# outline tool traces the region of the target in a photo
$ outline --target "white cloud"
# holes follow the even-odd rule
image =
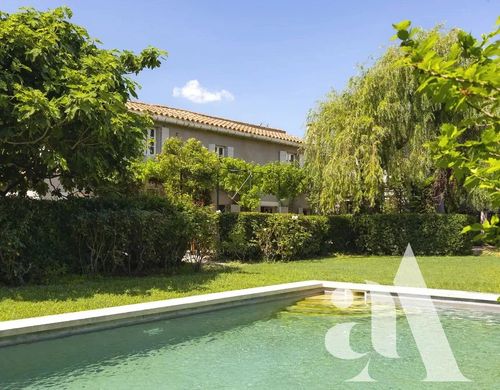
[[[214,102],[223,100],[234,101],[234,96],[230,92],[224,89],[217,91],[209,91],[203,87],[201,85],[198,80],[190,80],[182,87],[175,87],[173,90],[173,97],[183,97],[193,102],[198,103],[203,103]]]

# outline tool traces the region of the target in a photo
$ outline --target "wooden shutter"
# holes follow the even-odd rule
[[[160,147],[160,153],[163,149],[163,144],[169,137],[169,128],[163,127],[161,127],[162,139],[162,141]]]
[[[301,152],[298,156],[299,166],[302,167],[304,166],[304,156]]]
[[[234,157],[234,147],[227,147],[227,156],[230,157]]]
[[[157,154],[161,153],[162,147],[162,133],[161,128],[157,128],[159,127],[155,128],[156,145],[156,154]]]

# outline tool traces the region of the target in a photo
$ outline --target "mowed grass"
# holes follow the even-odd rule
[[[400,257],[368,257],[341,256],[331,258],[283,263],[257,263],[253,264],[235,263],[215,264],[207,266],[200,273],[193,273],[187,269],[176,275],[168,276],[91,278],[85,277],[65,278],[56,284],[16,287],[18,288],[0,287],[0,320],[8,320],[152,301],[192,295],[216,292],[304,280],[320,280],[361,282],[370,281],[382,284],[392,284],[401,259]],[[419,257],[418,262],[428,287],[485,292],[500,292],[500,256],[470,257]]]

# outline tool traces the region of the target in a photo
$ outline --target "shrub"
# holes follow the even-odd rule
[[[196,271],[200,270],[204,261],[214,258],[216,256],[218,227],[217,224],[217,214],[209,207],[199,207],[189,203],[186,208],[185,212],[188,217],[188,221],[190,244],[188,260],[193,264]]]
[[[243,213],[226,213],[220,214],[219,221],[219,256],[224,259],[253,260],[260,260],[262,257],[262,252],[256,241],[256,232],[266,224],[268,219],[274,214],[251,212],[245,212]]]
[[[298,221],[300,225],[304,227],[306,231],[310,233],[310,237],[305,240],[298,255],[304,258],[313,257],[330,253],[332,249],[332,241],[329,235],[330,227],[328,218],[321,216],[298,216]]]
[[[474,221],[472,217],[464,215],[417,214],[382,214],[349,216],[306,216],[258,213],[221,214],[218,219],[210,209],[156,197],[107,199],[99,198],[51,201],[16,198],[0,198],[0,282],[12,284],[48,281],[68,272],[84,274],[142,274],[175,270],[188,250],[196,270],[200,268],[203,260],[214,257],[218,248],[220,257],[224,259],[285,261],[327,254],[332,250],[336,252],[387,255],[402,255],[409,242],[417,255],[446,255],[470,253],[472,245],[471,234],[461,234],[462,227]]]
[[[327,218],[322,216],[301,216],[286,214],[247,213],[221,214],[219,221],[220,244],[219,249],[221,257],[227,259],[252,260],[289,260],[300,258],[312,257],[327,253],[329,249],[328,231],[329,227]]]
[[[279,216],[281,217],[269,218],[266,224],[256,231],[256,237],[257,243],[262,253],[264,260],[274,261],[281,260],[287,261],[299,257],[305,247],[305,243],[311,240],[312,236],[311,232],[306,229],[299,221],[297,216]]]
[[[159,270],[171,270],[179,265],[196,231],[192,224],[198,210],[188,210],[182,206],[173,204],[166,199],[147,197],[133,198],[101,199],[102,198],[61,200],[56,201],[15,198],[7,198],[0,200],[0,281],[11,284],[20,284],[28,282],[44,282],[67,272],[117,275],[150,273]]]
[[[467,254],[471,252],[472,242],[471,235],[461,234],[462,227],[471,223],[471,216],[457,214],[385,214],[363,215],[354,217],[354,232],[356,244],[355,249],[363,253],[385,255],[402,255],[409,242],[416,255],[448,255]]]
[[[238,260],[246,260],[252,258],[252,252],[256,251],[255,245],[251,246],[251,241],[248,240],[246,230],[242,223],[236,223],[233,228],[228,231],[226,235],[224,240],[220,240],[219,252],[221,257],[233,259]]]
[[[359,251],[356,245],[356,235],[354,222],[355,220],[352,215],[336,215],[327,217],[329,226],[328,235],[332,250],[335,252],[344,253],[355,253]]]
[[[472,222],[473,218],[467,215],[451,214],[384,214],[324,216],[298,216],[296,225],[290,222],[291,214],[239,213],[241,214],[222,214],[219,222],[221,258],[247,260],[305,258],[325,254],[329,252],[387,255],[402,255],[409,242],[416,255],[452,255],[469,254],[472,246],[471,234],[461,234],[462,228]],[[293,248],[286,249],[286,244]],[[278,252],[273,255],[272,250]]]
[[[189,240],[189,223],[182,215],[174,214],[167,215],[161,211],[134,209],[128,210],[105,210],[85,212],[78,217],[74,227],[74,235],[78,238],[79,256],[82,273],[103,274],[132,274],[149,273],[156,270],[171,270],[178,265],[187,248]]]
[[[65,219],[62,215],[63,207],[59,204],[54,204],[54,212],[50,212],[43,203],[27,199],[12,199],[8,198],[0,200],[0,280],[8,283],[19,284],[32,280],[43,281],[67,272],[68,266],[63,257],[71,258],[71,254],[65,254],[72,249],[70,241],[63,239],[67,235]]]

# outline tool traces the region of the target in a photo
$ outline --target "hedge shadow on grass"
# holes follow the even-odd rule
[[[193,273],[191,265],[186,264],[177,274],[171,275],[120,277],[122,276],[103,277],[81,276],[71,276],[64,278],[57,282],[40,285],[28,285],[17,287],[0,286],[0,301],[7,299],[23,302],[64,301],[90,298],[98,294],[137,296],[151,296],[154,290],[162,292],[170,292],[176,294],[184,294],[196,290],[201,294],[209,289],[205,286],[221,275],[230,273],[245,272],[235,265],[212,264],[200,272]]]

